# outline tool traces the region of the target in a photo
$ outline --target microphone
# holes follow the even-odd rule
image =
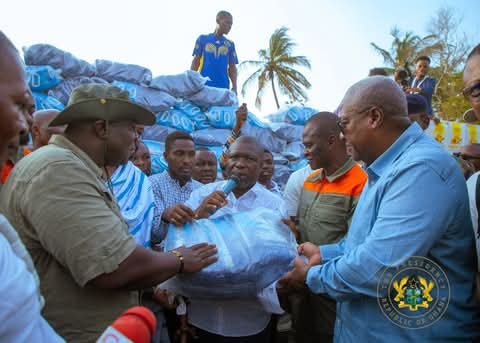
[[[240,179],[239,175],[235,174],[232,174],[227,182],[223,188],[222,191],[227,195],[235,188],[240,181]]]
[[[130,308],[126,311],[107,328],[96,342],[97,343],[150,343],[156,327],[156,319],[153,313],[148,308],[140,306]]]
[[[240,179],[239,175],[235,174],[232,174],[223,188],[222,191],[223,192],[227,195],[235,188],[240,181]],[[207,211],[212,215],[217,211],[215,210],[211,209]]]

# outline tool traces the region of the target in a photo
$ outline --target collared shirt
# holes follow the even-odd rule
[[[345,164],[332,174],[327,176],[323,168],[313,173],[305,180],[300,199],[299,210],[299,229],[301,242],[310,242],[318,245],[335,243],[346,235],[359,197],[366,181],[367,175],[357,163],[350,157]]]
[[[202,329],[219,335],[231,337],[240,337],[253,335],[263,331],[269,322],[272,312],[283,312],[280,308],[271,304],[278,301],[273,285],[264,290],[257,299],[244,299],[224,301],[216,301],[192,299],[188,308],[189,320],[193,325]],[[282,199],[267,190],[257,182],[250,190],[237,199],[232,192],[227,195],[227,204],[215,212],[210,218],[216,218],[228,213],[242,212],[261,207],[279,211],[282,206]],[[198,208],[204,199],[215,190],[222,190],[227,181],[221,181],[208,184],[192,192],[191,197],[185,204],[193,209]],[[271,300],[272,294],[275,299]]]
[[[289,178],[287,182],[283,193],[284,197],[284,204],[288,217],[297,216],[298,212],[301,192],[304,182],[306,179],[313,171],[309,165],[306,166],[292,173]]]
[[[0,195],[0,207],[5,211],[5,215],[18,232],[33,260],[40,278],[41,290],[45,299],[44,316],[56,331],[69,342],[92,342],[123,312],[130,307],[138,304],[138,292],[132,292],[125,289],[99,289],[88,282],[96,277],[113,272],[133,251],[136,247],[135,239],[128,233],[128,228],[113,197],[108,191],[102,178],[102,171],[88,155],[65,137],[61,136],[54,136],[46,147],[35,151],[21,160],[11,173]]]
[[[282,198],[283,196],[282,192],[279,186],[275,181],[272,180],[270,181],[272,186],[271,188],[267,188],[266,186],[262,185],[263,186],[269,191],[278,196]]]
[[[335,342],[413,342],[475,341],[474,336],[478,339],[480,323],[478,310],[474,302],[475,252],[472,226],[469,214],[467,191],[464,178],[454,159],[445,152],[438,143],[424,134],[418,124],[413,123],[388,149],[367,168],[368,180],[357,205],[348,234],[342,244],[320,247],[322,255],[327,260],[324,264],[310,268],[307,274],[307,284],[314,293],[325,293],[337,301],[337,320],[335,326]],[[439,321],[425,328],[417,330],[398,327],[385,317],[378,303],[377,290],[381,275],[385,268],[406,260],[410,256],[426,257],[441,267],[446,274],[450,285],[450,301],[447,309]],[[343,255],[333,257],[330,250],[343,251]]]
[[[161,218],[165,209],[176,204],[183,203],[189,198],[192,191],[202,186],[204,184],[192,179],[183,186],[180,186],[179,182],[171,177],[167,170],[160,174],[156,174],[149,177],[151,183],[154,196],[155,206],[155,213],[153,222],[152,235],[151,239],[152,245],[159,244],[164,239],[167,232],[168,223],[163,222]]]

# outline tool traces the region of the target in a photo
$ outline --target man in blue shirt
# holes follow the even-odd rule
[[[368,179],[357,205],[347,237],[339,243],[317,247],[310,243],[299,245],[299,252],[309,258],[308,264],[297,258],[294,269],[282,279],[283,284],[292,287],[307,287],[313,292],[326,294],[337,301],[337,317],[335,325],[335,342],[414,342],[479,341],[480,315],[474,299],[474,281],[476,264],[473,232],[469,212],[465,181],[455,161],[432,139],[424,134],[418,124],[408,121],[406,96],[395,82],[385,77],[377,76],[361,80],[348,90],[342,102],[339,124],[346,142],[352,149],[354,159],[365,161]]]
[[[427,75],[430,65],[430,58],[427,56],[421,56],[417,58],[416,63],[415,77],[410,80],[409,85],[405,90],[406,93],[413,94],[420,94],[426,98],[428,106],[428,113],[431,117],[433,115],[432,104],[432,98],[435,88],[435,79]]]
[[[206,35],[201,35],[197,38],[193,54],[194,57],[191,66],[191,70],[198,71],[202,75],[211,79],[205,84],[209,86],[229,89],[229,77],[232,84],[230,89],[237,94],[237,70],[236,65],[238,61],[234,43],[223,36],[230,32],[233,22],[233,16],[228,12],[224,11],[220,11],[216,17],[217,24],[214,33]]]

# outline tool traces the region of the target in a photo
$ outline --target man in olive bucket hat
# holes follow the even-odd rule
[[[63,136],[54,135],[48,145],[34,152],[19,162],[7,181],[0,196],[0,207],[5,211],[5,215],[15,227],[33,259],[40,278],[41,290],[46,302],[43,313],[54,329],[69,342],[94,342],[110,323],[125,310],[139,302],[136,290],[154,286],[180,272],[187,273],[195,272],[216,261],[216,248],[205,243],[189,247],[180,247],[173,252],[159,253],[138,246],[131,235],[114,199],[102,178],[102,168],[108,165],[119,165],[127,161],[136,136],[135,124],[152,125],[156,119],[150,111],[130,101],[127,92],[110,85],[88,84],[74,88],[67,107],[52,121],[51,126],[68,125]]]

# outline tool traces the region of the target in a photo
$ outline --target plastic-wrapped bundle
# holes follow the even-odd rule
[[[210,123],[206,115],[199,107],[188,101],[182,100],[177,102],[174,106],[174,108],[181,111],[185,114],[191,119],[194,124],[196,130],[201,130],[206,129],[211,127]]]
[[[231,129],[235,125],[236,119],[236,111],[238,110],[238,106],[211,106],[208,110],[206,114],[211,125],[216,128],[227,129]],[[248,111],[247,117],[247,121],[252,125],[261,128],[266,128],[269,126],[264,123],[257,117],[252,113]]]
[[[282,189],[287,182],[292,172],[288,165],[278,164],[276,164],[274,168],[274,174],[273,179],[279,186]]]
[[[151,157],[151,170],[152,174],[157,174],[162,172],[168,168],[168,164],[163,156],[163,152],[165,151],[165,147],[164,143],[144,139],[143,141],[149,150]]]
[[[231,129],[235,125],[236,119],[235,111],[238,109],[234,106],[213,106],[208,109],[206,115],[211,125],[216,128],[225,129]]]
[[[165,242],[165,250],[171,250],[182,245],[190,245],[202,242],[207,242],[216,244],[218,251],[218,261],[197,273],[191,274],[178,275],[166,282],[162,286],[177,293],[195,298],[232,298],[253,297],[261,290],[280,278],[292,268],[294,259],[296,255],[296,244],[293,235],[287,226],[282,223],[280,216],[277,212],[263,208],[255,210],[227,215],[211,220],[207,219],[197,220],[186,224],[180,228],[170,225]]]
[[[165,144],[161,142],[154,141],[146,139],[143,139],[142,141],[147,147],[148,148],[151,155],[162,155],[165,150]]]
[[[148,85],[152,79],[152,72],[148,69],[144,67],[138,65],[132,64],[127,64],[105,60],[98,59],[95,61],[96,71],[96,75],[110,82],[117,81],[133,82],[132,83]]]
[[[243,124],[241,131],[241,134],[247,136],[255,136],[259,143],[272,152],[280,153],[284,151],[286,147],[286,142],[283,140],[275,136],[272,130],[268,128],[261,128],[251,125],[248,121]]]
[[[288,106],[290,107],[283,108],[279,111],[275,113],[268,115],[267,119],[272,122],[283,122],[292,124],[297,125],[304,125],[309,118],[314,114],[318,112],[317,110],[308,107],[300,106]]]
[[[165,92],[155,89],[138,85],[133,83],[120,81],[114,81],[112,84],[130,93],[130,97],[133,101],[138,103],[148,108],[153,112],[161,112],[167,110],[175,104],[176,99],[169,94]]]
[[[48,44],[36,44],[24,49],[24,57],[26,65],[48,65],[61,70],[62,75],[66,78],[70,78],[80,76],[84,76],[93,77],[95,74],[95,67],[89,63],[76,57],[70,53],[57,48]]]
[[[302,142],[301,141],[297,141],[295,142],[288,143],[286,148],[283,152],[284,156],[289,156],[289,160],[303,158],[304,146]],[[292,156],[294,157],[292,159],[291,155]]]
[[[26,66],[25,70],[27,82],[29,86],[32,91],[43,91],[56,86],[62,81],[59,71],[47,65],[48,66]]]
[[[164,155],[153,155],[151,158],[151,171],[152,175],[157,174],[159,174],[168,169],[168,164],[163,156]]]
[[[300,125],[294,125],[285,123],[270,123],[269,125],[271,129],[272,129],[276,136],[289,142],[300,141],[302,140],[303,130],[304,127]]]
[[[289,163],[289,159],[286,158],[286,157],[279,153],[272,153],[275,165],[288,165]]]
[[[152,79],[150,83],[150,87],[155,88],[168,93],[178,98],[183,98],[187,96],[192,95],[199,92],[205,85],[208,79],[204,77],[199,73],[195,71],[188,70],[183,73],[175,75],[168,75],[158,76]]]
[[[211,129],[206,129],[198,131],[193,132],[192,134],[195,144],[199,145],[212,146],[223,146],[226,142],[227,139],[231,132],[231,130],[227,129],[217,129],[209,128]]]
[[[36,110],[55,109],[61,111],[63,110],[65,106],[59,101],[58,100],[54,98],[41,93],[33,92],[32,93],[33,97],[34,97],[36,108]]]
[[[95,83],[101,83],[105,84],[109,82],[97,77],[85,77],[81,76],[76,78],[68,79],[63,81],[55,87],[48,91],[48,95],[55,98],[65,105],[67,104],[71,93],[72,93],[73,89],[82,84]]]
[[[190,133],[192,133],[194,129],[194,125],[192,121],[181,111],[172,109],[156,114],[157,122],[158,125],[166,126],[170,127]]]
[[[228,89],[205,86],[200,91],[194,94],[185,96],[186,99],[189,100],[198,106],[202,108],[207,108],[210,106],[234,106],[238,105],[238,100],[236,94]]]
[[[150,140],[158,142],[164,142],[169,134],[177,130],[173,128],[167,127],[162,125],[154,124],[156,125],[149,126],[145,126],[144,131],[142,138],[146,140]]]

